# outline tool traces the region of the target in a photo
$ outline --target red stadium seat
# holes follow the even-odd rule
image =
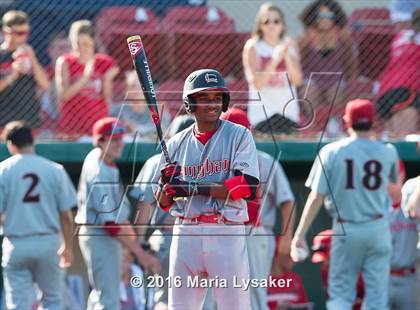
[[[184,81],[182,80],[171,80],[163,82],[158,88],[156,92],[157,98],[159,104],[163,104],[165,111],[170,114],[172,119],[179,114],[184,114],[186,113],[183,107],[183,103],[182,96]]]
[[[352,30],[352,35],[358,47],[359,66],[361,75],[373,80],[377,79],[378,77],[383,71],[389,61],[389,55],[391,42],[396,29],[389,18],[389,11],[385,8],[364,8],[362,9],[357,9],[352,12],[349,22]]]
[[[245,80],[232,80],[227,82],[227,85],[230,92],[230,107],[234,107],[247,111],[248,104],[249,98],[248,92],[249,92],[248,86],[248,82]]]
[[[233,60],[242,56],[232,54],[235,38],[234,21],[230,18],[221,10],[213,7],[175,7],[168,12],[163,21],[163,26],[167,36],[167,50],[171,58],[170,66],[171,78],[175,79],[179,78],[184,79],[193,71],[198,69],[207,67],[216,69],[226,76],[233,72],[235,64]]]
[[[127,70],[133,70],[133,66],[131,58],[128,51],[126,40],[128,36],[137,34],[141,35],[146,53],[152,73],[153,79],[158,79],[164,74],[166,53],[163,48],[163,37],[161,24],[152,11],[146,8],[133,6],[107,7],[99,12],[96,21],[96,30],[108,53],[116,59],[121,70],[121,74]]]

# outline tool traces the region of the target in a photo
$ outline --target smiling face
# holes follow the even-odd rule
[[[3,27],[3,33],[5,40],[9,41],[12,45],[17,46],[24,44],[28,41],[29,36],[30,32],[30,28],[29,24],[22,24],[20,25],[14,25],[10,27]]]
[[[210,123],[217,122],[222,112],[223,100],[223,92],[208,91],[208,92],[203,91],[198,93],[193,96],[196,101],[196,108],[194,114],[197,122]]]
[[[90,58],[95,52],[95,43],[94,38],[87,34],[83,33],[82,33],[73,38],[71,43],[72,45],[73,50],[77,51],[78,52],[82,55],[89,56],[86,58]]]
[[[317,17],[317,21],[318,29],[323,30],[327,30],[331,29],[334,25],[334,12],[333,12],[326,6],[322,6],[320,9]]]
[[[281,37],[280,36],[284,30],[284,24],[282,19],[280,15],[277,11],[273,10],[268,10],[262,14],[260,20],[260,27],[264,37],[266,36],[275,37]]]

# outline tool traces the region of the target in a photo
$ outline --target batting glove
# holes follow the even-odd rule
[[[161,170],[161,180],[162,184],[166,184],[167,183],[174,178],[178,177],[181,173],[181,166],[178,165],[177,162],[173,162],[173,163],[166,164]]]
[[[194,195],[197,194],[197,183],[180,180],[179,178],[173,178],[172,180],[167,183],[163,185],[163,190],[166,195],[170,197],[189,197]]]

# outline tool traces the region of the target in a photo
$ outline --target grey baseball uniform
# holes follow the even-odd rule
[[[76,218],[76,222],[81,225],[79,232],[79,243],[88,271],[89,280],[95,295],[99,296],[99,300],[96,306],[106,309],[120,309],[119,280],[121,278],[122,250],[120,242],[108,235],[102,227],[107,222],[123,223],[130,215],[130,205],[125,198],[118,168],[104,163],[100,157],[101,152],[100,148],[94,148],[87,156],[84,161],[79,182],[78,195],[78,201],[79,209]]]
[[[417,245],[418,239],[417,220],[408,218],[404,216],[403,209],[406,205],[410,196],[414,191],[417,179],[409,179],[404,185],[402,189],[402,195],[401,208],[392,209],[389,215],[391,231],[392,235],[393,251],[391,259],[390,299],[390,305],[391,309],[396,309],[407,310],[416,308],[416,293],[418,290],[415,271],[417,255]]]
[[[74,188],[67,174],[62,166],[35,154],[14,155],[0,163],[0,212],[3,216],[4,232],[2,261],[7,309],[29,309],[31,302],[29,293],[32,289],[33,282],[37,283],[43,294],[42,302],[44,307],[50,309],[61,309],[61,292],[60,288],[63,284],[63,274],[58,264],[59,260],[57,253],[61,243],[60,212],[65,212],[76,206],[76,196]]]
[[[290,187],[290,185],[282,167],[273,157],[266,153],[261,151],[257,151],[260,176],[261,199],[260,204],[260,219],[259,224],[254,230],[252,235],[247,235],[247,244],[251,278],[256,279],[267,279],[270,273],[275,249],[275,239],[273,230],[276,219],[276,211],[281,204],[295,199]],[[250,289],[251,297],[252,309],[267,309],[267,289],[262,287],[253,287]],[[282,219],[287,221],[289,219]]]
[[[365,284],[365,293],[364,306],[373,309],[386,309],[392,245],[388,221],[383,217],[387,212],[387,206],[388,192],[387,187],[389,180],[396,183],[398,179],[398,156],[394,147],[380,142],[366,139],[351,137],[329,144],[322,148],[312,168],[306,184],[313,191],[326,196],[325,205],[334,218],[329,279],[329,294],[330,298],[327,304],[327,309],[351,309],[356,294],[355,290],[358,273],[362,271]]]
[[[249,291],[233,287],[233,275],[239,279],[249,279],[248,257],[244,235],[245,230],[243,225],[206,224],[192,225],[186,221],[180,221],[180,225],[174,226],[174,233],[171,244],[169,274],[172,278],[179,275],[183,286],[169,289],[169,309],[199,309],[204,302],[205,288],[201,287],[188,285],[188,279],[197,276],[207,275],[211,279],[224,279],[229,281],[227,287],[214,287],[215,296],[218,307],[222,309],[250,309]],[[168,149],[171,159],[176,162],[182,167],[181,178],[185,180],[207,183],[222,183],[227,179],[234,176],[234,170],[238,170],[255,178],[259,178],[257,155],[255,144],[250,132],[243,127],[226,121],[220,121],[220,126],[204,146],[194,135],[192,126],[171,138],[168,143]],[[177,208],[183,210],[185,218],[194,218],[204,214],[218,214],[225,219],[239,224],[248,220],[246,202],[242,199],[226,202],[220,199],[197,195],[184,200],[176,200]],[[161,167],[164,163],[165,158],[161,157]]]

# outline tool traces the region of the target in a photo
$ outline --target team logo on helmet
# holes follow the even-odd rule
[[[218,83],[217,75],[212,73],[206,73],[205,75],[205,79],[207,83],[214,82],[214,83]]]

